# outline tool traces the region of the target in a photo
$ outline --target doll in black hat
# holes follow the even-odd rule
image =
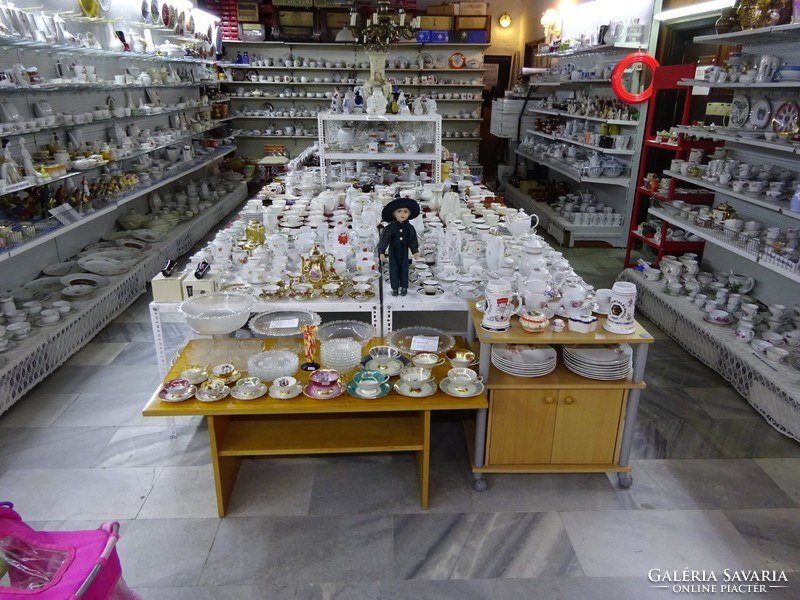
[[[417,217],[420,213],[420,206],[415,200],[397,196],[382,209],[382,220],[388,223],[382,231],[378,245],[378,251],[381,262],[385,262],[388,256],[390,282],[393,296],[402,295],[407,295],[409,263],[408,254],[410,250],[414,258],[419,258],[419,245],[416,231],[409,221]]]

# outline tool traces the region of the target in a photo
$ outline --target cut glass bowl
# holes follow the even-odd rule
[[[249,319],[254,300],[251,296],[239,293],[225,292],[212,292],[188,299],[180,304],[178,310],[182,314],[193,331],[202,335],[220,335],[232,333],[245,325]]]

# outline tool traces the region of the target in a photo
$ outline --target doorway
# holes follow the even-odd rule
[[[484,168],[483,181],[495,181],[497,176],[497,166],[500,161],[500,155],[505,149],[504,141],[493,136],[490,132],[492,102],[493,98],[502,98],[510,87],[511,79],[512,55],[484,55],[484,65],[486,69],[485,79],[488,83],[483,92],[483,102],[481,112],[482,120],[480,130],[481,142],[479,148],[478,161]]]

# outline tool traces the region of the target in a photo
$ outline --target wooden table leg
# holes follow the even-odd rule
[[[429,484],[430,456],[430,433],[431,411],[419,411],[421,431],[423,438],[423,446],[422,450],[417,451],[418,475],[421,500],[421,506],[423,510],[428,510]]]
[[[220,456],[220,452],[231,417],[227,416],[208,416],[208,428],[212,463],[213,467],[219,517],[224,517],[226,512],[242,460],[241,456]]]

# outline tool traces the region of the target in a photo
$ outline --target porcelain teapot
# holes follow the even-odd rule
[[[513,236],[521,236],[533,230],[538,226],[539,220],[538,215],[529,215],[524,212],[524,210],[512,213],[506,213],[505,220],[506,227]]]
[[[750,276],[731,273],[728,277],[727,286],[730,291],[741,294],[747,294],[754,288],[755,284],[754,278]]]

